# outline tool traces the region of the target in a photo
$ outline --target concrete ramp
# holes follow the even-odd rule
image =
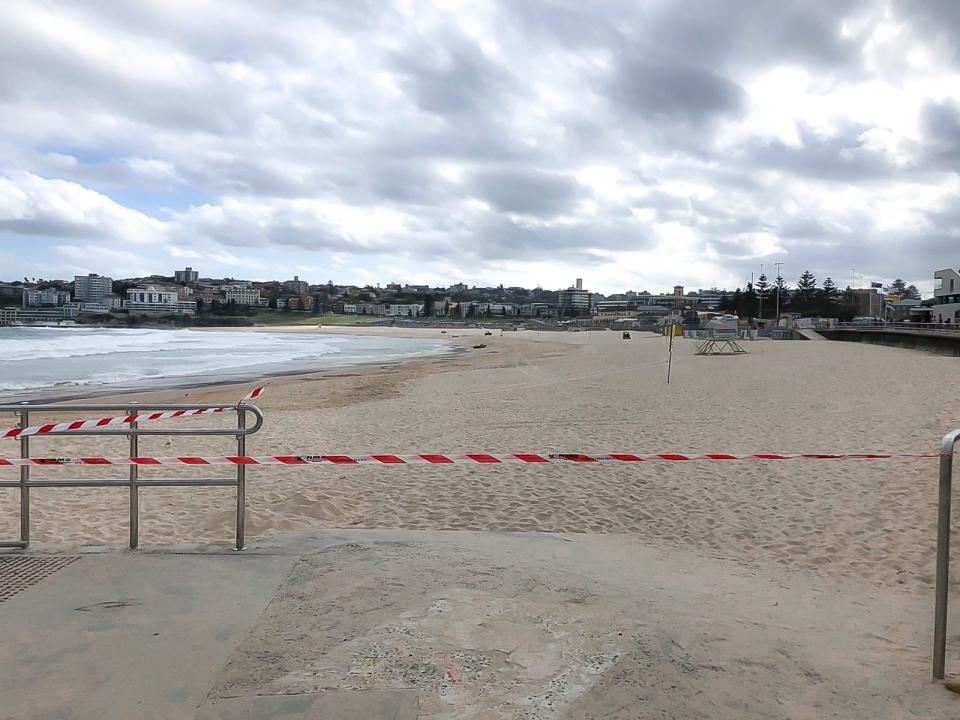
[[[821,341],[826,340],[826,338],[815,330],[807,328],[795,328],[795,329],[803,339]]]

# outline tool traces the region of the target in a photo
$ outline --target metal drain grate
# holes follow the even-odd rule
[[[10,599],[15,595],[35,585],[45,578],[53,574],[79,558],[73,556],[0,556],[0,602]]]

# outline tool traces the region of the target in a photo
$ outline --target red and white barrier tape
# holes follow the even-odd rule
[[[470,453],[466,454],[427,454],[321,455],[141,457],[113,458],[102,457],[0,458],[0,466],[113,465],[308,465],[321,464],[338,466],[372,464],[391,465],[429,464],[434,465],[468,464],[481,465],[518,463],[523,464],[563,463],[632,463],[654,461],[681,462],[695,461],[794,460],[907,460],[940,458],[937,453],[900,454],[861,453],[857,454],[783,454],[763,453],[743,455],[717,454],[645,454],[615,453],[590,455],[577,453],[522,453],[500,454]]]
[[[105,428],[137,422],[152,421],[232,411],[233,407],[200,407],[195,408],[165,411],[145,414],[120,416],[115,417],[76,421],[19,428],[13,428],[0,433],[0,439],[54,433],[63,433],[71,431],[95,428]],[[249,393],[237,404],[241,404],[259,397],[263,394],[265,388],[261,385]],[[25,405],[24,410],[30,410],[29,406]],[[63,410],[69,410],[68,406]]]

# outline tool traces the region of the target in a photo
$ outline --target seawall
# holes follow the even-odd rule
[[[836,330],[829,330],[821,329],[817,331],[824,337],[830,340],[876,344],[924,351],[949,356],[960,356],[960,336],[950,336],[917,334],[901,331],[870,330],[866,331]]]

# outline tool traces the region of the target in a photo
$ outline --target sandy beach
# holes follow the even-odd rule
[[[26,654],[51,653],[34,627],[48,616],[67,625],[75,655],[53,663],[69,675],[105,653],[100,643],[88,644],[88,620],[66,610],[97,599],[150,597],[139,614],[122,616],[154,638],[158,611],[192,628],[189,642],[171,634],[157,659],[182,656],[183,643],[210,653],[160,686],[191,688],[182,717],[221,719],[292,703],[353,703],[352,710],[325,710],[331,717],[516,718],[701,718],[955,717],[955,696],[928,683],[935,531],[936,461],[752,461],[583,465],[250,467],[247,482],[248,552],[232,554],[233,488],[142,488],[140,537],[153,553],[100,552],[103,546],[124,547],[127,529],[125,489],[35,489],[32,494],[35,549],[80,555],[76,571],[44,585],[50,592],[24,596],[7,629]],[[363,454],[377,452],[930,452],[957,421],[942,398],[954,397],[960,384],[951,358],[892,348],[837,342],[753,342],[744,356],[699,357],[691,340],[678,340],[671,384],[666,385],[666,345],[663,337],[638,333],[628,342],[613,332],[493,334],[451,329],[444,336],[464,351],[445,358],[322,374],[272,377],[262,399],[265,427],[248,441],[248,454]],[[141,455],[234,454],[228,438],[143,438]],[[33,453],[124,456],[127,439],[34,439]],[[139,402],[234,402],[252,387],[250,383],[128,396]],[[0,494],[0,529],[11,539],[17,532],[16,491]],[[25,717],[47,717],[34,701],[14,675],[9,691]],[[112,689],[127,673],[125,634],[102,687]],[[222,476],[225,468],[164,468],[163,475]],[[138,669],[125,702],[137,718],[143,693]],[[232,415],[174,420],[177,425],[231,425]],[[94,475],[94,468],[37,469],[34,476]],[[69,703],[77,684],[49,698],[49,712]],[[92,718],[110,701],[92,696],[82,702]],[[237,592],[249,608],[230,626]],[[366,329],[370,333],[431,333],[440,330]],[[86,574],[112,578],[101,592]],[[951,633],[948,668],[959,662]],[[232,645],[219,644],[233,626]],[[379,711],[357,704],[385,702]]]
[[[929,452],[957,421],[942,398],[956,396],[960,379],[948,370],[956,360],[906,350],[824,342],[751,342],[748,356],[698,357],[690,340],[678,341],[671,385],[665,384],[665,341],[660,337],[636,332],[630,342],[613,332],[550,333],[522,332],[484,337],[481,330],[449,330],[444,337],[468,350],[458,357],[342,372],[272,379],[260,405],[267,416],[263,430],[248,441],[248,453],[489,452]],[[810,573],[837,581],[926,590],[931,586],[934,542],[936,460],[878,462],[840,461],[646,463],[634,466],[374,467],[251,468],[248,477],[248,537],[257,538],[309,527],[443,529],[630,534],[653,546],[675,547],[751,566]],[[123,543],[126,531],[125,490],[45,490],[33,491],[33,537],[43,543]],[[229,541],[232,531],[232,490],[151,488],[142,491],[141,531],[145,543]],[[224,438],[143,439],[140,454],[230,454],[232,444]],[[34,455],[47,445],[55,455],[124,455],[125,439],[34,439]],[[233,402],[247,390],[246,385],[136,395],[140,402]],[[18,525],[14,491],[6,490],[0,508],[0,527],[12,538]],[[440,337],[439,330],[333,328],[308,332],[425,333]],[[167,473],[217,474],[210,469],[167,469]],[[62,470],[33,471],[38,478],[68,472]],[[209,423],[210,419],[186,419],[176,423]],[[469,349],[482,338],[487,348]]]

